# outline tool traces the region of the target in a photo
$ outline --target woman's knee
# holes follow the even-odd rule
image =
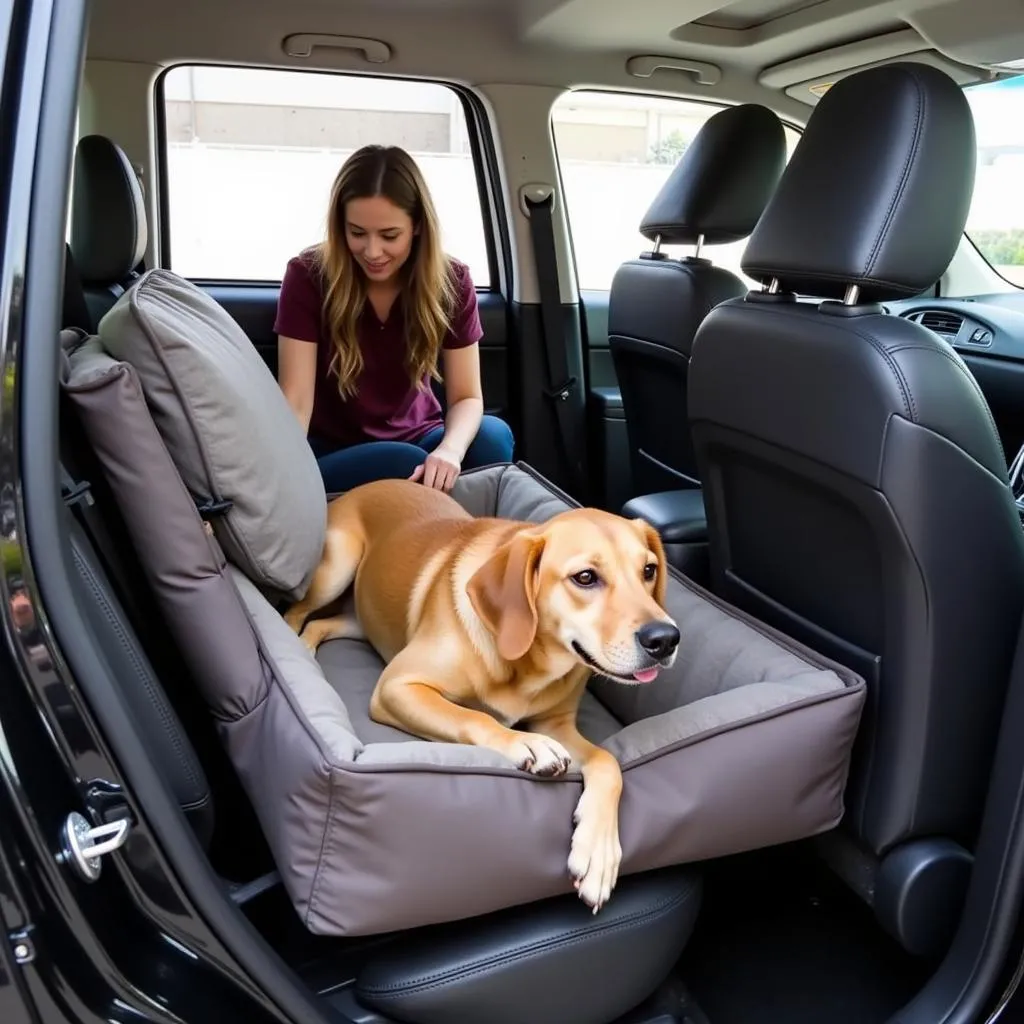
[[[422,448],[405,442],[381,441],[361,444],[342,449],[321,457],[317,460],[327,493],[334,493],[349,490],[362,484],[381,479],[407,479],[423,461],[426,454]]]
[[[463,468],[472,468],[490,464],[511,462],[514,450],[514,439],[511,429],[505,421],[496,416],[484,415],[479,428],[463,463]]]

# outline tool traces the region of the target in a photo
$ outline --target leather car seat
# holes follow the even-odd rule
[[[931,66],[905,62],[870,69],[842,79],[823,96],[747,246],[742,270],[763,286],[713,309],[696,334],[690,363],[689,414],[707,514],[712,586],[719,595],[865,676],[869,690],[840,829],[822,846],[834,868],[873,906],[878,919],[909,951],[931,954],[943,948],[959,918],[1024,601],[1024,533],[1008,483],[1006,459],[989,409],[973,376],[951,345],[919,324],[887,313],[880,302],[923,293],[942,276],[961,239],[972,196],[976,149],[971,111],[956,82]]]

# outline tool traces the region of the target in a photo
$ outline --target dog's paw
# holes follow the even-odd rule
[[[546,777],[564,774],[571,766],[571,755],[560,743],[542,734],[522,732],[515,733],[508,754],[517,767],[532,774]]]
[[[575,888],[581,900],[589,906],[595,915],[608,900],[616,884],[622,855],[616,818],[606,820],[607,816],[588,799],[588,793],[584,791],[573,815],[574,829],[567,866]]]

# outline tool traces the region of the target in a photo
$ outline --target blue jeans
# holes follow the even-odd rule
[[[364,483],[383,478],[408,478],[424,460],[426,453],[433,451],[443,439],[443,427],[437,426],[415,442],[377,441],[363,443],[335,450],[317,438],[310,438],[310,444],[317,459],[326,492],[331,494],[349,490]],[[514,442],[511,430],[503,420],[490,415],[484,415],[477,433],[462,462],[463,471],[496,463],[512,462]]]

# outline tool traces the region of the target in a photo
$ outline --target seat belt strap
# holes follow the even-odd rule
[[[572,488],[579,500],[586,500],[587,488],[584,445],[577,435],[573,403],[569,400],[574,391],[582,386],[580,380],[569,372],[566,338],[562,320],[562,311],[552,218],[553,191],[542,199],[534,199],[524,190],[523,200],[528,216],[539,291],[542,332],[549,382],[543,393],[554,404],[558,425],[559,446]]]

